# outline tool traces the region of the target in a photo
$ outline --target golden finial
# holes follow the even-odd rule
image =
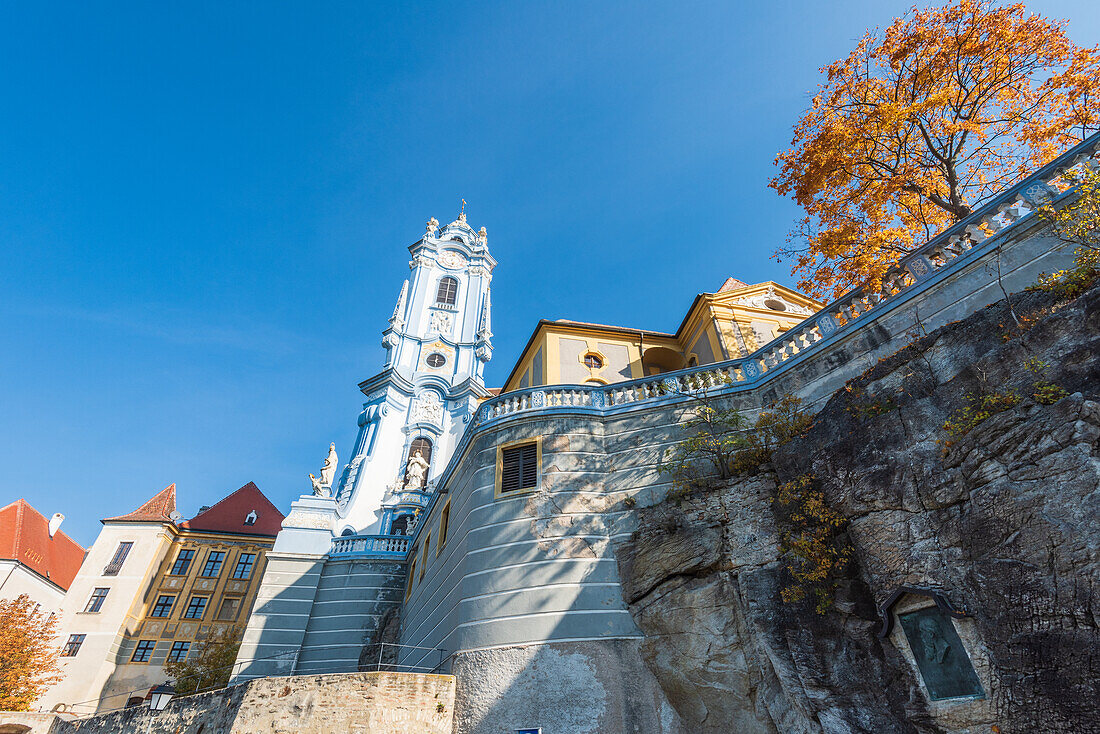
[[[462,203],[461,211],[459,217],[459,221],[465,222],[466,220],[465,209],[466,203],[465,199],[461,199]]]

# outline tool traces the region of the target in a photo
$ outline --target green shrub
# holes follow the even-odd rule
[[[805,474],[780,486],[775,502],[788,509],[780,516],[781,534],[781,550],[789,555],[786,567],[790,574],[792,581],[781,590],[781,598],[788,603],[800,601],[809,596],[813,596],[815,611],[823,615],[832,606],[838,579],[851,558],[851,547],[843,542],[843,528],[848,521],[828,505],[823,492],[815,487],[813,474]]]

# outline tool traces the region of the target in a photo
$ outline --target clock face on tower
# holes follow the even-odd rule
[[[459,269],[464,267],[467,262],[466,258],[459,252],[454,250],[446,250],[439,256],[439,263],[444,267],[450,269]]]

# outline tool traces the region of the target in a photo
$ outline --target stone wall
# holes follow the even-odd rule
[[[55,725],[66,718],[66,715],[61,715],[49,713],[0,711],[0,734],[49,734],[54,731]]]
[[[1003,301],[935,332],[882,361],[831,398],[806,436],[785,446],[758,472],[643,509],[633,539],[617,546],[624,593],[634,619],[645,634],[642,654],[689,731],[755,734],[839,732],[1093,732],[1100,717],[1097,617],[1100,600],[1100,300],[1099,287],[1070,304],[1057,304],[1045,293],[1016,294],[1012,302],[1027,331],[1014,328],[1012,314]],[[774,501],[778,485],[807,475],[847,522],[841,542],[851,548],[852,561],[839,580],[832,609],[818,615],[810,601],[784,602],[780,591],[791,582],[782,541],[783,526]],[[935,590],[965,615],[951,621],[981,685],[980,696],[933,699],[899,623],[882,639],[879,608],[903,587]],[[979,423],[945,448],[944,422],[973,395],[1012,391],[1020,403]],[[1035,398],[1037,376],[1025,366],[1032,357],[1047,363],[1044,376],[1070,393],[1049,406]],[[906,592],[890,616],[935,605],[930,596]]]
[[[250,734],[261,731],[277,734],[328,734],[332,732],[370,734],[452,734],[456,683],[454,676],[380,672],[286,677],[257,679],[228,689],[173,700],[162,712],[152,712],[142,706],[70,722],[55,722],[49,734],[113,734],[136,731],[146,734]]]

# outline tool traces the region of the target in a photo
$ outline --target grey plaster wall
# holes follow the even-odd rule
[[[454,734],[496,734],[524,728],[541,728],[545,733],[600,734],[605,732],[651,734],[687,734],[675,712],[641,660],[637,640],[602,643],[584,642],[500,648],[456,655],[453,668],[458,684]]]
[[[399,605],[403,594],[406,571],[403,563],[349,559],[329,559],[323,567],[295,671],[302,674],[357,671],[362,648],[370,642],[387,610]]]
[[[293,673],[311,616],[326,556],[304,555],[268,552],[265,572],[237,657],[239,667],[234,670],[233,682],[264,676],[288,675]]]

